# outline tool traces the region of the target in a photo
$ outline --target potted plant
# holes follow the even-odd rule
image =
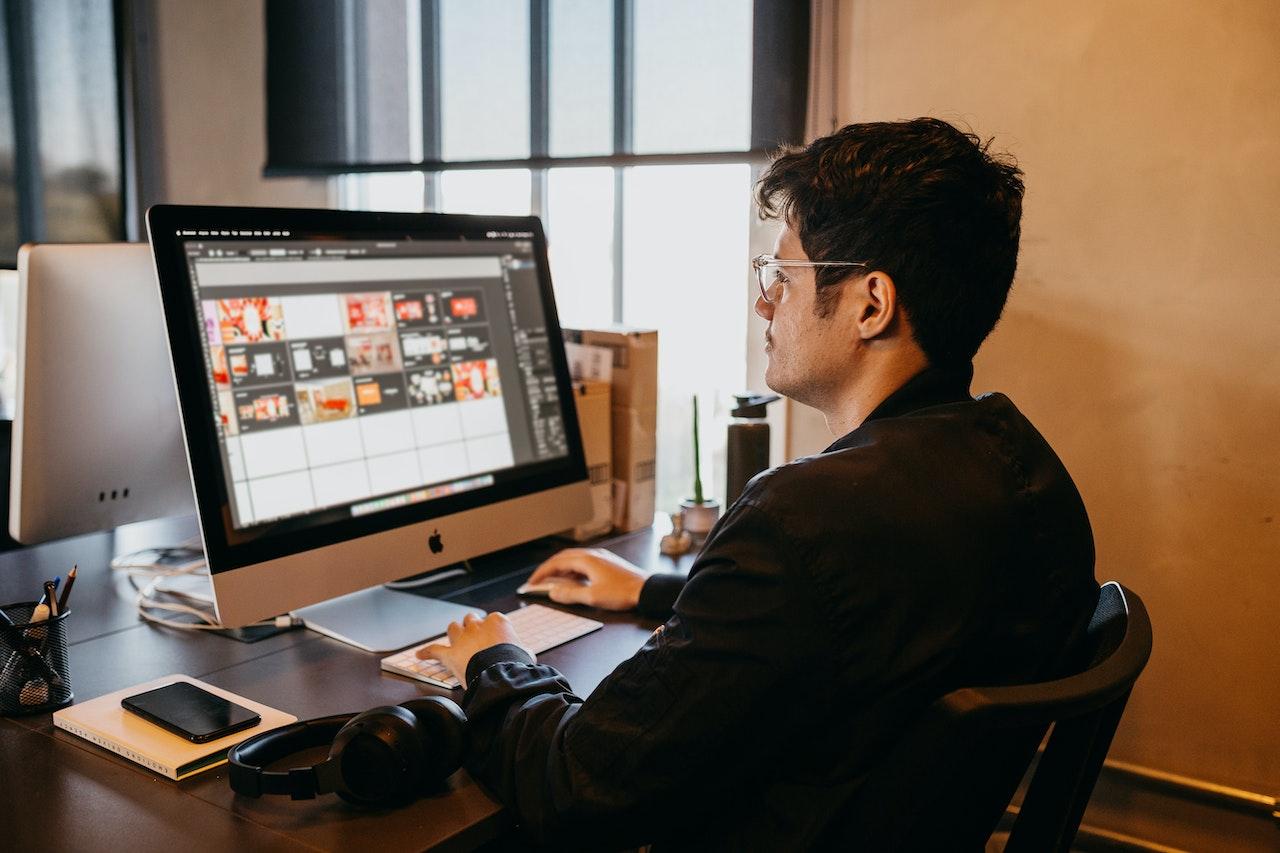
[[[684,529],[696,535],[707,534],[714,525],[720,515],[720,505],[718,501],[704,496],[700,472],[700,455],[699,410],[698,397],[693,395],[693,448],[694,452],[693,469],[693,496],[681,502],[683,525]]]

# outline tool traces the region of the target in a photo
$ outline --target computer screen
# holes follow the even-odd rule
[[[229,493],[232,524],[238,531],[293,517],[312,528],[346,516],[358,516],[491,486],[513,469],[567,457],[568,448],[546,336],[547,321],[539,301],[532,239],[493,240],[478,254],[475,245],[442,240],[313,242],[287,239],[214,243],[197,239],[184,242],[199,319],[205,329],[204,354],[210,390],[218,411],[218,449]]]
[[[437,521],[575,484],[584,486],[586,474],[540,226],[535,218],[155,207],[149,217],[188,448],[215,590],[219,574],[430,520]],[[485,515],[486,530],[470,532],[478,544],[449,552],[453,560],[509,544],[566,528],[566,512],[540,509],[541,525],[513,504],[501,516]],[[424,536],[400,566],[317,587],[316,594],[361,582],[402,577],[441,561],[449,532],[436,529],[437,543]],[[585,500],[572,499],[574,518],[589,514]]]

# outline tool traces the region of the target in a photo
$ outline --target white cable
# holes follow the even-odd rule
[[[207,574],[207,564],[202,550],[179,546],[170,548],[150,548],[117,557],[111,560],[110,567],[115,570],[153,574],[173,575],[178,574]],[[186,561],[178,562],[180,557],[186,557]]]
[[[207,563],[196,539],[194,548],[186,544],[171,548],[153,548],[116,557],[109,563],[112,569],[124,573],[136,593],[135,603],[140,617],[147,622],[181,630],[230,630],[218,622],[215,614],[207,606],[208,600],[187,592],[162,588],[160,584],[164,579],[183,576],[209,577]],[[263,620],[247,627],[275,627],[283,629],[303,625],[302,619],[289,615],[282,615],[269,620]],[[196,622],[179,621],[156,615],[152,611],[189,615],[197,618]],[[159,595],[167,596],[178,601],[160,600]]]

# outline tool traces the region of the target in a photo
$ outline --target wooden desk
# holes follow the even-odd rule
[[[449,791],[400,809],[375,812],[354,809],[332,795],[298,803],[283,797],[252,799],[232,794],[224,766],[176,783],[54,727],[47,715],[0,719],[0,849],[256,850],[378,849],[383,850],[471,850],[502,835],[512,824],[500,805],[463,770],[449,779]],[[294,630],[249,644],[217,636],[152,627],[138,620],[128,580],[107,568],[110,557],[154,545],[174,544],[196,533],[193,518],[129,526],[114,533],[80,537],[0,555],[0,602],[32,599],[43,581],[80,564],[69,620],[71,682],[78,702],[171,673],[184,673],[297,715],[301,719],[360,710],[431,694],[458,695],[379,670],[379,657],[305,630]],[[540,660],[560,669],[583,697],[644,642],[656,624],[631,615],[586,611],[606,628],[539,656]],[[492,610],[508,611],[520,605],[514,591],[537,563],[567,543],[541,542],[472,561],[473,574],[426,587],[429,595]],[[687,571],[691,556],[675,561],[657,554],[657,532],[648,529],[597,544],[654,571]]]

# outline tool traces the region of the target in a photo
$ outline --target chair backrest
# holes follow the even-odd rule
[[[1103,585],[1082,652],[1089,665],[1082,672],[1055,681],[1007,687],[963,688],[937,699],[913,723],[865,781],[844,825],[847,836],[839,841],[863,849],[922,850],[981,850],[998,824],[1049,727],[1053,727],[1006,846],[1006,851],[1066,851],[1075,835],[1129,695],[1150,656],[1152,638],[1149,619],[1139,597],[1114,581]]]
[[[1079,675],[1031,688],[1026,697],[993,695],[988,701],[1008,703],[1011,716],[1028,706],[1055,707],[1053,730],[1037,766],[1005,851],[1067,851],[1073,840],[1132,689],[1150,657],[1153,631],[1144,605],[1138,596],[1115,581],[1104,585],[1087,633],[1093,654],[1088,669]]]

